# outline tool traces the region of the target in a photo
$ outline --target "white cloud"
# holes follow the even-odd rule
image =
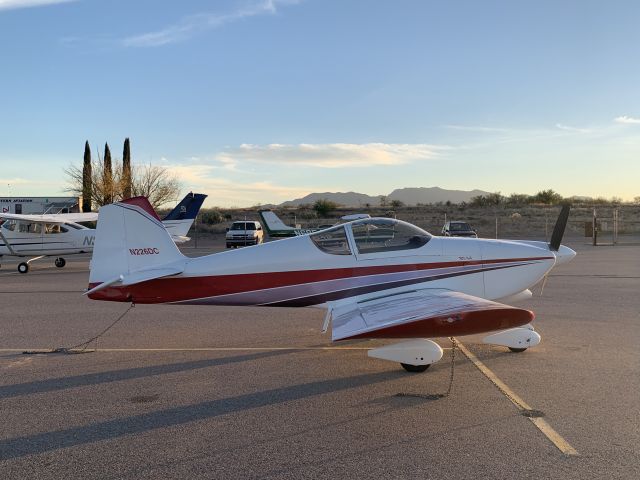
[[[622,116],[617,117],[613,120],[617,123],[626,124],[640,124],[640,119],[624,115]]]
[[[182,185],[189,190],[202,192],[210,195],[205,204],[225,207],[277,203],[301,197],[315,191],[331,191],[335,186],[320,185],[314,184],[312,177],[308,184],[290,186],[273,183],[258,172],[265,169],[256,168],[258,163],[279,165],[281,169],[297,166],[311,166],[330,169],[350,167],[365,167],[374,165],[393,166],[436,157],[451,147],[422,144],[393,144],[379,143],[357,144],[336,143],[332,144],[272,144],[262,145],[244,144],[234,148],[229,148],[215,155],[202,157],[193,156],[182,162],[172,162],[164,157],[160,158],[164,166],[181,181]]]
[[[121,44],[126,47],[156,47],[183,41],[203,31],[217,28],[223,25],[258,15],[275,14],[279,5],[297,4],[298,0],[262,0],[226,14],[203,13],[184,17],[177,23],[160,30],[132,36],[122,39]]]
[[[556,126],[559,129],[571,132],[580,133],[589,133],[592,131],[589,129],[581,128],[569,126],[559,123],[557,123]]]
[[[0,0],[0,10],[6,10],[17,9],[50,5],[73,2],[74,2],[79,0]]]
[[[245,182],[218,177],[219,167],[206,164],[189,164],[187,165],[176,165],[168,166],[168,170],[179,178],[184,187],[190,190],[209,194],[205,204],[224,207],[237,206],[245,206],[270,203],[277,203],[306,195],[313,189],[302,187],[291,187],[274,184],[268,181]]]
[[[237,148],[227,150],[217,155],[216,159],[228,165],[237,164],[241,162],[261,162],[294,165],[303,165],[326,168],[363,167],[378,165],[397,165],[409,163],[418,160],[431,159],[439,155],[438,150],[444,150],[451,147],[422,144],[397,144],[375,143],[359,144],[335,143],[333,144],[274,144],[262,145],[244,144]]]

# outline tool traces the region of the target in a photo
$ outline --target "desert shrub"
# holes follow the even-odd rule
[[[319,217],[325,217],[332,211],[338,208],[339,206],[338,204],[332,201],[325,199],[320,199],[315,202],[312,209],[316,212]]]
[[[555,205],[560,204],[563,200],[563,196],[551,189],[543,190],[534,195],[531,199],[533,203],[538,203],[550,205]]]
[[[201,215],[201,222],[208,225],[212,225],[224,222],[227,216],[231,219],[231,215],[227,214],[228,215],[223,215],[219,210],[214,209],[203,212]]]

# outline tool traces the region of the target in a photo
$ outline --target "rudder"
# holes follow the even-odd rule
[[[176,264],[187,259],[178,249],[174,242],[162,223],[151,216],[141,204],[114,203],[100,208],[93,252],[90,268],[90,285],[108,281],[119,276],[129,276],[141,272]]]

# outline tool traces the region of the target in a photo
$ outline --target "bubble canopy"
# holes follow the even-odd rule
[[[387,252],[392,251],[417,249],[427,244],[432,237],[429,233],[416,226],[400,220],[384,218],[371,218],[356,221],[319,232],[310,235],[312,242],[323,252],[335,255],[351,255],[352,253],[349,243],[346,228],[350,229],[353,235],[356,250],[358,254],[365,254]]]

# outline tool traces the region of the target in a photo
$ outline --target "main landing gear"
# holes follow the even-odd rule
[[[420,365],[414,365],[403,363],[401,363],[401,365],[407,372],[416,373],[421,373],[427,370],[431,365],[432,364]]]
[[[39,256],[30,259],[26,262],[22,262],[18,265],[17,269],[19,273],[24,274],[28,273],[30,266],[29,264],[34,261],[46,257],[44,256]],[[65,259],[61,257],[57,257],[54,262],[54,265],[58,268],[63,268],[66,264]]]
[[[443,350],[439,345],[431,340],[425,339],[413,339],[399,343],[385,346],[373,349],[368,352],[368,356],[371,357],[400,363],[405,370],[412,373],[418,373],[426,371],[430,365],[440,360],[443,355]]]
[[[536,332],[534,330],[532,325],[529,324],[524,326],[501,331],[488,336],[483,339],[483,343],[488,344],[499,345],[507,347],[511,352],[520,353],[539,344],[541,340],[540,335]]]
[[[400,363],[404,370],[413,373],[425,372],[433,364],[440,360],[443,355],[443,349],[436,343],[427,339],[414,339],[373,349],[368,352],[369,357]],[[485,337],[482,342],[486,344],[498,345],[506,347],[512,352],[519,353],[539,344],[541,339],[540,335],[535,331],[531,325],[527,325],[520,327],[500,331]]]

